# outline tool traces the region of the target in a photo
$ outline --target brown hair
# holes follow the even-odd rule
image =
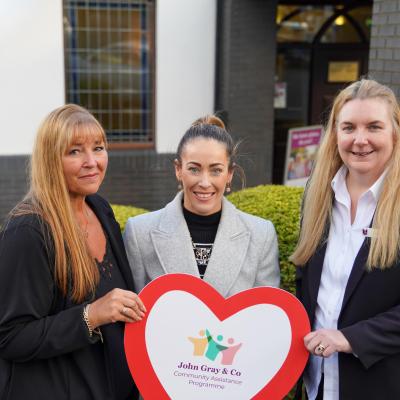
[[[198,138],[214,140],[225,145],[227,155],[229,162],[228,167],[230,171],[237,171],[242,182],[242,188],[245,184],[245,175],[243,169],[237,163],[239,144],[235,144],[231,136],[227,130],[223,121],[215,115],[207,115],[194,121],[190,127],[185,133],[181,139],[178,146],[176,156],[179,163],[181,162],[181,156],[184,148],[187,143]]]

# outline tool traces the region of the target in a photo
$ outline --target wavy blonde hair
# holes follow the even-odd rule
[[[106,144],[106,137],[103,129],[95,117],[82,107],[74,104],[67,104],[52,111],[43,121],[39,127],[35,141],[30,163],[30,189],[24,200],[12,211],[11,216],[38,214],[47,224],[51,240],[54,246],[55,260],[55,276],[57,284],[64,295],[70,294],[75,302],[83,302],[89,295],[93,295],[99,279],[99,273],[95,263],[89,252],[84,236],[73,213],[68,189],[63,171],[62,158],[71,144],[78,138],[84,140],[88,137],[99,137]]]
[[[343,163],[340,157],[337,147],[337,123],[338,115],[344,105],[354,99],[378,99],[386,103],[393,127],[394,145],[390,161],[387,166],[388,170],[377,206],[372,226],[379,234],[372,237],[367,263],[367,267],[384,269],[393,265],[398,258],[400,247],[400,208],[397,203],[400,196],[400,151],[399,147],[400,121],[400,109],[394,93],[390,88],[370,79],[362,79],[348,86],[339,93],[334,102],[326,128],[324,137],[320,146],[313,171],[305,192],[303,201],[302,222],[299,240],[296,248],[290,260],[297,265],[304,265],[309,260],[326,236],[325,230],[331,218],[334,195],[331,185],[331,181]]]

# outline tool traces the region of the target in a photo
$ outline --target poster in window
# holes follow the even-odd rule
[[[304,187],[311,173],[316,154],[323,134],[323,127],[319,125],[315,126],[302,127],[290,129],[288,132],[286,157],[283,183],[288,186],[295,186]]]

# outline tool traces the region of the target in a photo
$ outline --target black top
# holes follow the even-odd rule
[[[192,240],[192,244],[196,261],[198,266],[200,277],[203,278],[211,255],[220,220],[222,211],[210,215],[204,216],[193,213],[183,207],[183,211],[184,217],[188,226],[189,232]]]
[[[107,362],[110,368],[112,384],[114,389],[115,399],[122,400],[131,400],[136,390],[127,363],[124,351],[124,328],[125,324],[120,322],[104,325],[100,328],[104,339]],[[122,276],[110,245],[108,235],[104,232],[106,239],[106,251],[103,259],[100,263],[97,259],[96,261],[100,274],[100,280],[96,292],[96,298],[100,298],[115,288],[128,289]]]
[[[56,284],[54,277],[54,254],[51,238],[43,231],[44,223],[39,216],[28,215],[14,218],[4,227],[0,235],[0,356],[0,383],[5,383],[0,389],[0,399],[17,400],[23,399],[38,400],[56,399],[61,400],[115,400],[116,398],[111,382],[112,369],[117,365],[110,365],[106,348],[100,341],[98,335],[89,336],[87,327],[83,319],[83,309],[86,303],[78,304],[72,300],[70,295],[64,296]],[[126,254],[123,245],[120,228],[108,203],[97,194],[86,198],[87,202],[100,221],[107,236],[126,289],[132,290],[134,285]]]

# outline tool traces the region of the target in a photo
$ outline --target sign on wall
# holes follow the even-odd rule
[[[274,98],[274,108],[277,109],[283,109],[287,107],[287,86],[286,82],[275,82],[274,89],[275,87]]]
[[[290,186],[300,186],[304,187],[311,173],[313,165],[320,141],[323,135],[323,127],[318,125],[319,126],[310,126],[290,129],[288,132],[286,157],[283,184]]]
[[[143,289],[140,295],[147,309],[146,317],[138,323],[127,324],[125,330],[125,350],[130,371],[144,399],[204,400],[209,399],[282,399],[295,384],[307,361],[308,355],[303,343],[303,338],[310,330],[307,314],[299,301],[292,295],[284,290],[268,287],[261,287],[247,290],[225,299],[212,287],[199,278],[184,274],[168,274],[153,281]]]

